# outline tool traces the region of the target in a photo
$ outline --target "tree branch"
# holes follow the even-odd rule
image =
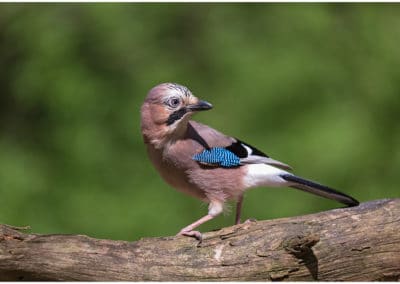
[[[278,280],[363,281],[386,280],[396,281],[400,279],[400,199],[391,199],[366,202],[357,207],[338,209],[304,216],[248,223],[225,228],[218,231],[205,233],[203,242],[199,244],[196,240],[186,237],[169,237],[141,239],[135,242],[102,240],[80,235],[51,235],[25,234],[15,227],[0,224],[0,280],[119,280],[144,281],[227,280]]]

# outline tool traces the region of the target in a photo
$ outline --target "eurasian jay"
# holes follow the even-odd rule
[[[201,234],[194,229],[223,212],[225,202],[229,200],[236,200],[236,214],[235,223],[240,224],[241,210],[244,192],[248,189],[261,186],[278,187],[292,187],[298,189],[340,202],[349,206],[355,206],[360,203],[350,196],[318,183],[297,176],[290,173],[291,167],[270,157],[256,148],[238,139],[227,136],[208,126],[191,120],[191,116],[197,112],[211,109],[212,105],[195,97],[187,87],[174,83],[164,83],[151,88],[141,108],[141,129],[144,141],[147,147],[148,156],[163,179],[174,188],[208,203],[208,214],[180,230],[179,235],[192,236],[201,239]]]

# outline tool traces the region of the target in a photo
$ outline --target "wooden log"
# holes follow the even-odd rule
[[[400,277],[400,199],[387,199],[363,203],[357,207],[337,209],[304,216],[246,223],[206,233],[201,243],[192,238],[184,237],[167,237],[143,239],[133,242],[96,239],[81,235],[45,235],[24,233],[17,228],[0,224],[0,280],[95,280],[110,281],[115,280],[150,281],[228,281],[267,280],[308,281],[312,280],[327,281],[370,281],[383,280],[398,281]]]

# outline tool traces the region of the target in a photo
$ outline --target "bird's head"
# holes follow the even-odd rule
[[[199,111],[208,110],[212,108],[211,104],[205,101],[200,100],[192,94],[190,90],[184,86],[174,83],[163,83],[156,86],[150,90],[141,108],[141,126],[142,132],[145,142],[149,142],[155,145],[156,147],[161,145],[167,139],[179,136],[186,130],[187,124],[192,114]]]

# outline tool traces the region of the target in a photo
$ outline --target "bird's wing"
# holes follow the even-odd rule
[[[225,148],[230,151],[236,155],[240,158],[241,164],[251,164],[262,163],[271,165],[286,170],[291,170],[292,168],[288,165],[279,161],[275,160],[271,158],[267,155],[256,148],[240,140],[236,139],[236,141],[229,146]]]
[[[290,166],[271,158],[267,155],[256,148],[237,139],[225,135],[207,126],[197,122],[191,121],[190,123],[193,128],[192,138],[196,140],[204,146],[201,152],[195,154],[192,158],[198,162],[205,165],[220,167],[235,167],[247,164],[257,164],[262,163],[267,164],[286,170],[291,170]]]

